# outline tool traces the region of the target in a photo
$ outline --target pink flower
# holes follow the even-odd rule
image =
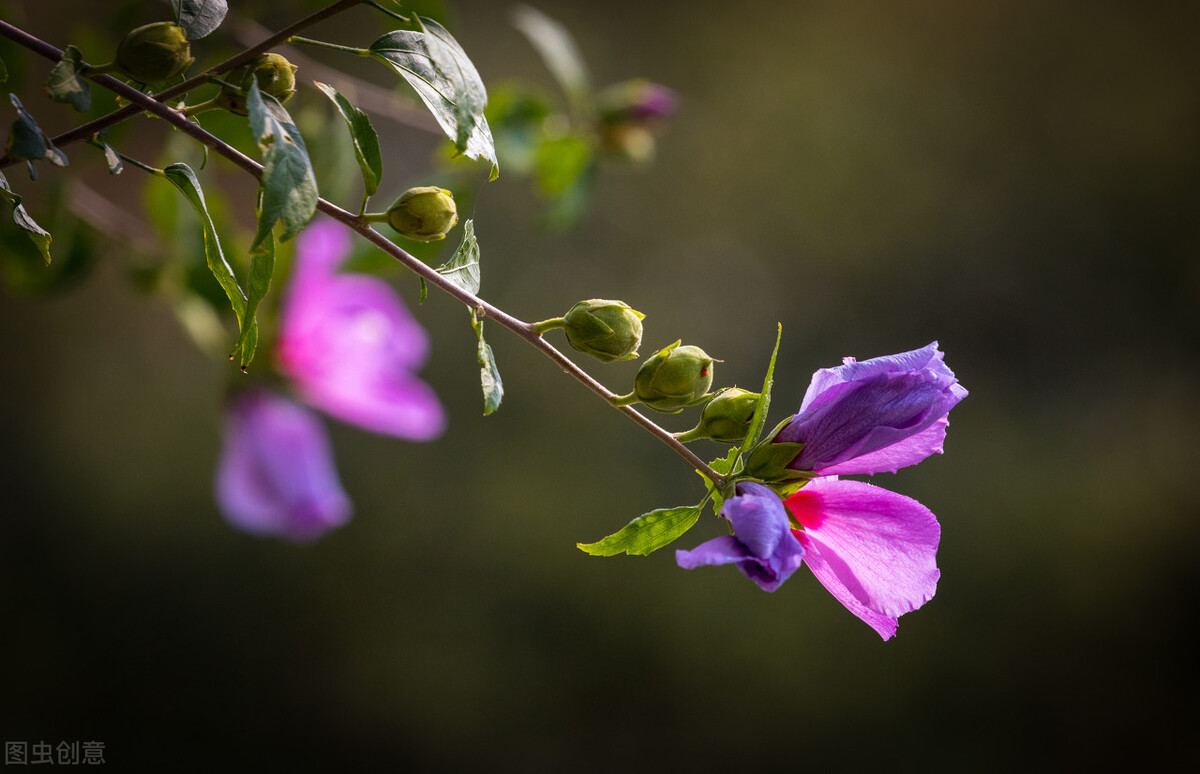
[[[351,504],[339,481],[325,431],[320,421],[310,411],[283,397],[264,391],[247,391],[231,399],[226,411],[224,440],[216,475],[216,499],[227,520],[238,528],[255,534],[282,536],[298,541],[310,541],[349,520]]]
[[[296,261],[282,311],[277,353],[281,369],[293,382],[301,399],[338,419],[375,432],[417,441],[434,439],[444,430],[445,418],[440,403],[431,388],[413,374],[424,364],[428,351],[428,338],[392,288],[382,280],[364,275],[337,273],[337,268],[350,251],[350,236],[346,229],[329,219],[314,221],[297,240]]]

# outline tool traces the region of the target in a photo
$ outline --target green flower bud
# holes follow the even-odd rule
[[[251,76],[256,80],[261,93],[271,95],[281,102],[286,102],[295,92],[295,73],[298,68],[281,55],[274,53],[267,53],[259,56],[229,73],[225,78],[229,83],[242,88],[240,90],[224,86],[217,99],[220,105],[230,112],[239,115],[247,115],[245,88],[249,88]]]
[[[171,22],[158,22],[139,27],[131,31],[119,43],[114,64],[116,69],[132,79],[145,83],[155,83],[173,78],[181,74],[195,61],[190,52],[190,45],[183,29]]]
[[[447,232],[457,223],[457,212],[452,193],[448,190],[436,187],[414,187],[405,192],[391,205],[386,214],[388,223],[402,236],[420,242],[429,242],[443,239]]]
[[[697,346],[683,346],[677,341],[656,353],[642,366],[635,378],[634,394],[638,400],[653,409],[665,412],[677,412],[685,407],[695,405],[706,399],[713,379],[714,359]]]
[[[723,389],[705,405],[699,423],[696,428],[683,435],[689,440],[699,438],[708,438],[718,442],[739,443],[745,438],[749,430],[760,395],[735,387]]]
[[[620,301],[593,299],[576,303],[564,317],[564,328],[569,343],[574,349],[591,355],[605,363],[636,358],[643,332],[642,320],[644,315]]]

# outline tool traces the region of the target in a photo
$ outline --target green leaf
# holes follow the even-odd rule
[[[355,154],[363,176],[364,186],[367,196],[375,195],[382,176],[382,160],[378,137],[366,113],[354,106],[332,86],[319,82],[313,82],[316,87],[331,99],[343,118],[350,132]]]
[[[52,69],[45,87],[48,94],[55,102],[71,104],[77,111],[84,112],[90,107],[90,90],[88,84],[79,76],[83,65],[81,52],[73,45],[68,45],[64,51],[61,59]]]
[[[226,0],[171,0],[171,6],[174,13],[177,25],[184,29],[188,41],[198,40],[206,36],[218,28],[227,14],[228,8]]]
[[[474,295],[478,294],[480,287],[479,247],[474,232],[473,221],[468,218],[463,227],[463,238],[455,253],[449,261],[437,268],[437,272],[443,275],[455,285]]]
[[[280,241],[287,241],[300,232],[315,214],[318,197],[317,184],[304,142],[289,114],[273,96],[261,94],[256,81],[251,78],[247,96],[247,106],[251,128],[263,154],[263,174],[260,186],[261,207],[258,228],[250,249],[255,249],[264,240],[276,223],[282,221],[284,228]]]
[[[247,334],[247,328],[257,328],[253,315],[248,313],[247,299],[238,283],[232,270],[224,256],[214,224],[209,214],[199,182],[191,168],[182,163],[175,163],[163,170],[164,177],[181,191],[199,215],[203,227],[205,256],[210,271],[224,291],[237,318],[240,332],[238,344],[233,351],[238,353],[242,340],[257,342],[257,329]]]
[[[42,254],[44,261],[48,266],[51,262],[51,256],[49,249],[52,239],[51,235],[37,224],[22,205],[22,197],[12,191],[5,176],[0,171],[0,198],[4,199],[12,208],[13,212],[12,217],[14,222],[20,229],[24,230]]]
[[[240,368],[244,372],[253,359],[257,347],[258,329],[255,316],[259,305],[269,289],[274,269],[275,257],[275,249],[273,236],[268,232],[262,241],[253,249],[248,282],[245,318],[254,321],[252,325],[244,327],[241,331],[236,349],[240,352]]]
[[[715,459],[708,464],[713,471],[721,475],[728,475],[734,473],[740,457],[739,449],[731,448],[725,457]],[[719,515],[723,506],[724,498],[711,480],[703,473],[697,470],[698,475],[704,480],[713,501],[713,512]]]
[[[398,30],[386,34],[374,41],[367,50],[368,55],[392,67],[414,89],[459,151],[472,159],[484,158],[492,162],[491,180],[498,175],[498,163],[491,131],[484,116],[487,100],[486,91],[478,73],[461,47],[445,29],[431,19],[419,18],[423,31]]]
[[[67,166],[67,156],[54,146],[50,139],[44,134],[32,116],[25,109],[17,96],[10,93],[10,100],[19,115],[12,125],[7,147],[7,154],[13,158],[29,160],[44,159],[57,166],[63,167]]]
[[[500,406],[503,396],[503,384],[497,368],[492,350],[486,343],[483,336],[483,320],[477,317],[472,310],[472,325],[478,337],[477,360],[481,368],[481,383],[484,400],[484,416],[490,415],[495,412]]]
[[[645,556],[669,544],[686,532],[696,523],[700,514],[698,505],[665,509],[658,509],[638,517],[617,532],[597,542],[589,544],[578,543],[577,547],[586,553],[596,556],[612,556],[622,553]]]
[[[758,440],[764,426],[769,408],[771,392],[773,385],[773,373],[780,345],[782,332],[782,325],[777,323],[777,339],[769,363],[762,390],[749,429],[740,449],[741,454],[747,453]]]
[[[541,57],[547,68],[569,98],[572,107],[578,111],[586,111],[591,103],[591,89],[585,63],[572,36],[563,25],[532,7],[521,5],[512,11],[512,22],[517,29],[524,34]]]
[[[585,178],[592,161],[592,147],[585,139],[571,135],[567,135],[542,142],[536,150],[535,169],[539,188],[545,193],[552,196],[562,195]]]

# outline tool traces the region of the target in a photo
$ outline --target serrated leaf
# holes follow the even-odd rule
[[[51,256],[49,249],[53,237],[34,221],[23,206],[21,196],[12,191],[5,176],[0,171],[0,195],[13,209],[12,217],[14,223],[27,234],[41,253],[46,264],[51,264]]]
[[[489,345],[485,342],[483,334],[483,320],[478,318],[472,310],[472,325],[478,337],[477,360],[481,368],[481,384],[484,400],[484,416],[490,415],[495,412],[500,406],[503,396],[503,385],[495,361],[494,355]]]
[[[181,192],[196,211],[201,221],[204,237],[204,251],[209,270],[224,291],[237,318],[240,332],[238,345],[234,349],[235,353],[239,351],[243,337],[257,343],[257,324],[252,314],[247,314],[248,308],[247,299],[225,257],[213,222],[208,210],[199,182],[191,168],[182,163],[175,163],[163,170],[164,176]],[[255,329],[248,333],[247,328]]]
[[[398,30],[385,34],[372,43],[366,53],[389,66],[410,84],[459,151],[472,159],[485,158],[492,163],[491,180],[498,175],[498,164],[492,135],[484,115],[487,100],[486,91],[478,73],[461,47],[447,31],[433,20],[420,18],[423,31]]]
[[[54,146],[50,139],[44,134],[33,117],[25,109],[17,96],[10,93],[10,100],[17,111],[18,115],[11,128],[7,146],[7,154],[13,158],[28,160],[44,159],[57,166],[63,167],[67,166],[67,156]],[[30,164],[31,176],[34,168]]]
[[[90,90],[88,84],[79,76],[83,65],[81,52],[73,45],[68,45],[64,51],[61,59],[52,69],[45,87],[48,94],[55,102],[71,104],[77,111],[84,112],[90,107]]]
[[[247,95],[247,107],[252,131],[263,154],[263,174],[260,186],[261,208],[257,231],[250,249],[256,249],[278,221],[285,227],[280,241],[287,241],[300,232],[315,214],[318,197],[317,184],[304,142],[289,114],[273,96],[261,94],[255,79],[251,79]]]
[[[219,27],[228,12],[227,0],[171,0],[171,6],[176,20],[176,24],[183,29],[189,41],[198,40],[208,35]]]
[[[463,227],[463,238],[455,253],[449,261],[437,268],[437,272],[444,276],[455,285],[473,295],[477,295],[480,288],[479,248],[474,232],[473,221],[468,218]]]
[[[586,66],[573,37],[563,25],[534,8],[522,5],[512,11],[512,21],[515,27],[525,35],[542,59],[547,68],[563,90],[576,110],[585,110],[591,101],[591,90]]]
[[[638,517],[617,532],[597,542],[588,544],[578,543],[577,547],[586,553],[596,556],[612,556],[622,553],[633,555],[647,555],[669,544],[682,535],[696,523],[700,514],[700,507],[688,506],[666,509],[658,509]]]
[[[771,356],[761,392],[753,416],[750,427],[740,449],[741,454],[747,453],[757,442],[765,423],[770,404],[771,391],[773,386],[773,373],[780,345],[782,332],[782,325],[777,323],[777,339]]]
[[[362,175],[367,196],[375,195],[382,176],[382,160],[378,137],[366,113],[354,106],[332,86],[319,82],[313,84],[332,101],[342,116],[350,132],[354,150]]]

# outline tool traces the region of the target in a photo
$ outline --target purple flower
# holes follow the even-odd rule
[[[231,399],[226,412],[223,446],[216,474],[216,499],[228,521],[238,528],[255,534],[283,536],[297,541],[313,540],[329,530],[344,524],[350,518],[351,504],[339,481],[324,428],[314,414],[292,401],[265,391],[248,391]]]
[[[940,573],[935,561],[941,529],[933,513],[915,500],[862,482],[837,480],[831,477],[814,479],[785,501],[788,509],[804,529],[793,532],[804,551],[804,561],[816,577],[848,610],[872,627],[885,641],[895,635],[899,616],[917,609],[933,597]]]
[[[431,388],[413,374],[425,361],[429,347],[426,334],[389,285],[370,276],[337,273],[337,268],[351,248],[347,231],[331,220],[319,220],[310,225],[298,239],[295,268],[283,305],[277,353],[281,369],[293,382],[301,399],[338,419],[372,431],[413,440],[431,440],[443,431],[445,419],[440,403]]]
[[[941,453],[948,423],[947,412],[967,394],[943,360],[936,341],[921,349],[859,362],[846,357],[842,366],[816,371],[796,416],[772,440],[805,444],[788,468],[814,472],[820,475],[869,474],[916,464],[932,453]]]
[[[709,565],[735,564],[746,576],[766,591],[775,591],[800,565],[806,551],[792,533],[785,508],[779,497],[765,485],[749,482],[742,482],[736,485],[736,496],[725,501],[720,514],[732,524],[735,535],[715,538],[690,551],[677,550],[676,558],[678,566],[688,569]]]

